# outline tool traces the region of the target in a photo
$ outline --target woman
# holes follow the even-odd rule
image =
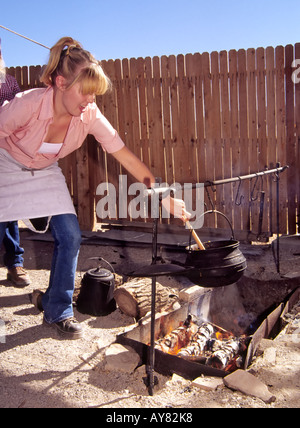
[[[37,307],[44,312],[44,324],[54,327],[67,338],[77,338],[82,336],[82,327],[73,317],[72,300],[81,235],[75,211],[62,173],[57,164],[58,159],[67,155],[81,146],[87,134],[92,134],[105,150],[113,155],[134,178],[148,187],[156,181],[148,168],[126,147],[115,130],[100,112],[94,101],[96,95],[103,95],[110,86],[110,81],[104,73],[98,61],[76,41],[69,37],[64,37],[57,42],[50,51],[49,61],[41,77],[41,81],[46,84],[46,88],[33,89],[17,95],[11,102],[2,107],[0,115],[0,243],[1,243],[7,222],[20,219],[48,217],[51,231],[54,239],[54,250],[48,290],[43,294],[35,295]],[[178,213],[178,208],[184,220],[188,215],[183,201],[173,199],[169,211]]]

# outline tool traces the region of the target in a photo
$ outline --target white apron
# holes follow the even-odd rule
[[[12,158],[5,149],[0,149],[0,222],[31,219],[43,217],[51,217],[52,215],[67,214],[76,214],[66,182],[63,174],[57,163],[42,169],[29,169]]]

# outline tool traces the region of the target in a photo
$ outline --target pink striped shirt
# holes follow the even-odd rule
[[[53,120],[53,88],[49,87],[34,89],[17,94],[13,100],[0,107],[0,148],[4,149],[18,162],[29,168],[34,168],[38,169],[47,167],[80,147],[88,134],[92,134],[106,152],[111,153],[116,152],[122,148],[124,144],[117,132],[103,115],[95,103],[89,104],[80,117],[72,117],[70,125],[62,147],[57,155],[38,153],[47,133],[49,126]]]

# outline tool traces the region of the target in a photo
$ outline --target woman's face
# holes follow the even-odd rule
[[[70,89],[64,88],[60,88],[60,94],[61,106],[66,113],[72,116],[78,117],[84,112],[86,108],[89,103],[93,103],[95,99],[95,95],[91,94],[83,95],[81,92],[81,87],[80,82],[76,82]]]

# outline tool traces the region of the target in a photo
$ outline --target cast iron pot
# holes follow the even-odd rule
[[[88,270],[84,275],[81,284],[81,288],[77,300],[76,305],[79,312],[95,316],[105,316],[116,310],[116,303],[113,297],[114,291],[114,275],[110,270],[98,267],[97,268]]]
[[[247,266],[246,259],[240,250],[238,241],[234,240],[228,240],[226,241],[215,241],[204,243],[206,250],[196,250],[192,247],[188,252],[186,259],[185,265],[188,270],[185,275],[194,283],[202,286],[213,287],[219,287],[229,285],[239,280]]]
[[[202,286],[213,287],[219,287],[229,285],[237,281],[241,278],[247,266],[246,260],[239,247],[239,242],[234,239],[232,226],[227,217],[221,212],[213,210],[214,211],[207,211],[202,215],[209,213],[214,213],[221,214],[228,222],[231,228],[232,234],[232,238],[228,240],[204,242],[205,250],[197,250],[197,245],[192,245],[187,248],[187,255],[185,263],[185,267],[188,269],[185,275],[194,283]]]

